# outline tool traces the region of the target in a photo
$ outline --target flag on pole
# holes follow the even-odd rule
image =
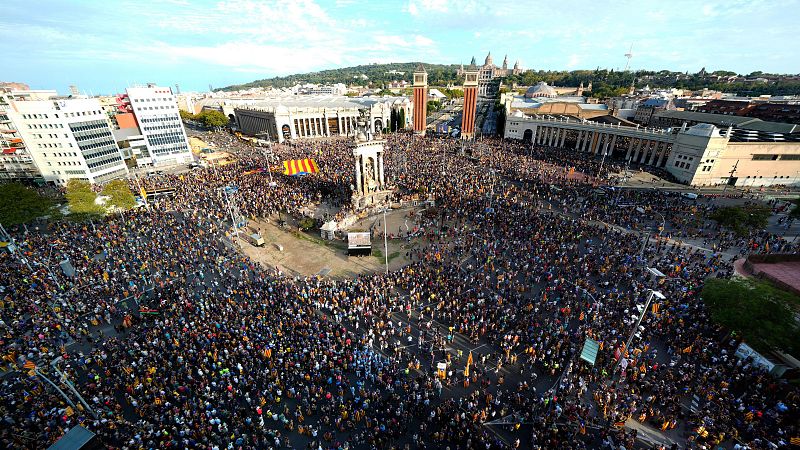
[[[469,376],[470,367],[473,363],[473,356],[472,351],[470,351],[468,357],[465,368],[464,373],[465,378],[468,378]]]
[[[285,175],[293,176],[301,174],[317,173],[319,170],[318,166],[314,159],[306,158],[307,159],[293,160],[289,160],[283,161]]]

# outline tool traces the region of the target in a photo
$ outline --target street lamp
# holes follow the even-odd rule
[[[666,297],[660,292],[652,289],[648,289],[648,295],[644,306],[640,313],[636,322],[625,344],[624,348],[625,352],[629,349],[633,339],[641,323],[649,308],[654,297],[656,297],[663,301]],[[665,276],[662,272],[657,269],[648,267],[647,271],[657,279],[664,278]],[[616,371],[624,356],[622,352],[615,363],[611,373],[612,379]]]

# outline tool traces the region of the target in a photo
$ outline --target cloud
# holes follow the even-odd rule
[[[419,46],[427,47],[432,46],[434,45],[434,41],[431,39],[424,36],[418,35],[417,34],[414,38],[414,43]]]
[[[571,69],[577,67],[580,62],[581,61],[579,56],[575,54],[569,55],[569,59],[566,65],[567,67]]]

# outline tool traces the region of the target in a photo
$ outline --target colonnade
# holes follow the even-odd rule
[[[624,159],[636,163],[660,167],[664,167],[673,143],[663,139],[655,139],[648,136],[639,137],[621,133],[618,131],[628,131],[623,128],[604,129],[579,129],[542,125],[536,125],[532,131],[531,141],[538,145],[559,148],[568,148],[597,155],[601,155],[622,157],[624,151]]]

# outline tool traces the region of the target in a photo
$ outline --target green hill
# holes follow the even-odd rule
[[[726,71],[690,74],[686,72],[638,70],[624,72],[598,68],[594,70],[554,71],[528,70],[521,74],[506,77],[503,81],[506,85],[531,86],[542,80],[553,86],[577,87],[582,81],[587,88],[589,82],[593,82],[593,97],[608,97],[625,93],[633,82],[638,89],[648,84],[651,88],[679,88],[697,90],[705,88],[743,95],[800,95],[800,75],[765,74],[760,72],[736,76],[734,80],[724,80],[719,77],[736,74]],[[290,87],[298,83],[329,84],[340,83],[381,88],[387,82],[403,80],[411,82],[413,71],[420,62],[395,63],[362,65],[259,80],[243,84],[228,86],[220,90],[229,91],[261,87]],[[422,63],[428,73],[428,83],[432,86],[460,85],[463,81],[456,75],[459,65],[446,65]]]
[[[331,84],[336,83],[367,85],[380,86],[385,82],[404,80],[410,82],[412,81],[412,72],[420,62],[409,62],[407,63],[397,63],[362,65],[351,67],[326,70],[301,74],[296,74],[259,80],[243,84],[224,87],[220,90],[228,91],[261,87],[290,87],[297,83]],[[422,63],[428,73],[428,80],[430,85],[445,85],[449,83],[459,83],[456,73],[459,65],[446,65]],[[405,72],[401,75],[390,73],[392,71]],[[367,80],[362,79],[360,75],[367,75]]]

